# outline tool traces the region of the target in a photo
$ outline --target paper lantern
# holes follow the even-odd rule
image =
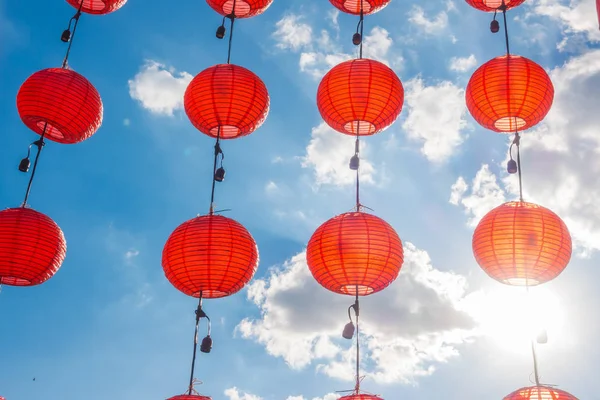
[[[197,395],[178,395],[180,396],[175,396],[168,399],[169,400],[212,400],[212,398],[207,396]]]
[[[19,114],[24,124],[36,133],[41,135],[46,128],[45,137],[50,140],[65,144],[74,144],[87,139],[93,135],[102,124],[103,114],[103,105],[99,94],[92,84],[84,77],[73,70],[60,68],[52,68],[39,71],[30,76],[22,85],[17,96],[17,106]]]
[[[218,215],[206,215],[194,218],[180,225],[170,236],[164,248],[162,258],[162,265],[166,276],[173,286],[187,295],[197,297],[201,294],[203,298],[218,298],[231,295],[241,290],[252,277],[257,269],[259,260],[257,245],[248,231],[239,223],[231,219]]]
[[[361,1],[362,3],[362,8],[364,15],[372,14],[378,12],[389,4],[391,0],[330,0],[331,4],[337,8],[341,11],[346,13],[356,15],[360,15],[361,9]]]
[[[354,394],[352,395],[344,396],[339,399],[340,400],[383,400],[381,397],[373,395],[363,394]]]
[[[552,106],[554,95],[554,89],[550,78],[543,68],[527,58],[515,55],[496,57],[487,62],[475,71],[466,88],[466,101],[469,111],[473,117],[481,126],[496,132],[512,133],[518,130],[526,130],[538,124],[547,114]]]
[[[367,59],[357,59],[347,61],[337,65],[326,74],[319,85],[317,97],[317,105],[323,119],[330,127],[339,132],[350,135],[372,135],[382,131],[391,125],[401,113],[404,99],[404,91],[401,81],[391,69],[378,61]]]
[[[270,101],[267,89],[261,79],[248,69],[232,64],[219,64],[203,71],[193,79],[186,90],[184,97],[184,108],[192,124],[199,130],[207,135],[216,138],[218,134],[222,139],[233,139],[248,135],[260,127],[267,117],[269,110]]]
[[[578,400],[576,397],[566,392],[556,388],[545,386],[535,386],[531,387],[526,387],[518,390],[503,398],[503,400]]]
[[[85,13],[92,14],[102,15],[111,13],[121,8],[128,0],[66,0],[70,5],[77,9],[81,6],[81,11]]]
[[[466,0],[467,4],[479,10],[487,12],[496,12],[494,11],[502,12],[498,9],[503,5],[503,0],[470,0]],[[507,10],[514,8],[520,5],[526,1],[524,0],[504,0],[505,5]]]
[[[387,222],[373,215],[361,212],[351,212],[336,216],[319,227],[312,236],[307,247],[307,264],[313,276],[324,288],[341,294],[365,296],[381,291],[397,278],[403,262],[403,249],[401,240],[395,231]]]
[[[40,284],[51,278],[57,271],[63,263],[66,253],[66,242],[62,231],[54,221],[45,215],[30,208],[20,207],[0,211],[0,284],[12,286],[32,286]]]
[[[206,0],[209,6],[212,8],[218,13],[224,16],[229,15],[234,11],[234,2],[235,4],[235,13],[236,18],[248,18],[256,16],[263,13],[271,4],[274,0]]]
[[[557,277],[566,267],[570,261],[572,250],[572,242],[568,229],[563,221],[554,213],[548,209],[532,203],[524,202],[508,202],[490,211],[479,223],[475,230],[473,238],[473,249],[476,260],[481,267],[488,275],[502,283],[519,286],[535,286],[549,281]]]

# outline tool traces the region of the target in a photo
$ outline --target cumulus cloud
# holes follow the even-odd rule
[[[301,22],[302,18],[300,16],[292,14],[288,14],[276,23],[276,29],[273,35],[277,43],[277,47],[284,49],[290,49],[296,51],[303,47],[311,44],[313,34],[311,26],[305,23]]]
[[[227,397],[230,400],[262,400],[262,398],[258,396],[252,394],[241,392],[235,387],[224,390],[224,393]]]
[[[452,57],[449,64],[449,69],[453,71],[460,72],[466,72],[474,69],[477,64],[476,57],[472,54],[467,57]]]
[[[410,139],[424,143],[420,151],[431,162],[441,162],[447,160],[453,152],[464,140],[463,131],[467,126],[466,115],[466,107],[464,101],[464,90],[450,82],[445,81],[433,86],[426,86],[421,78],[417,77],[406,83],[406,91],[405,102],[408,115],[402,126]]]
[[[436,16],[431,19],[426,16],[424,11],[422,7],[414,5],[409,13],[409,21],[420,29],[424,32],[428,34],[436,34],[442,32],[448,25],[448,14],[444,11],[440,11]]]
[[[552,109],[543,122],[533,130],[523,133],[521,141],[525,200],[532,201],[551,209],[564,219],[569,228],[581,256],[600,249],[600,208],[596,205],[600,195],[600,137],[597,130],[600,125],[600,115],[597,111],[600,106],[600,100],[596,92],[600,84],[600,50],[594,50],[572,58],[562,66],[553,69],[550,74],[555,86],[555,97]],[[501,175],[501,187],[497,182],[494,174],[485,166],[476,175],[473,185],[474,192],[469,194],[461,188],[467,182],[457,181],[452,198],[455,204],[460,204],[474,217],[502,202],[505,192],[515,198],[518,192],[518,182],[515,176]],[[483,182],[478,187],[476,182]]]
[[[427,253],[406,242],[405,247],[405,263],[398,279],[384,291],[362,300],[361,311],[364,350],[362,360],[365,374],[379,382],[412,382],[419,377],[432,374],[436,364],[446,362],[458,354],[457,346],[467,340],[476,322],[460,307],[466,292],[466,280],[462,276],[433,268]],[[320,373],[349,381],[353,379],[354,350],[339,339],[340,330],[347,319],[345,312],[352,299],[329,292],[317,284],[307,267],[305,253],[299,253],[279,267],[272,269],[267,277],[255,281],[249,286],[248,297],[262,311],[259,319],[246,318],[235,328],[241,336],[264,345],[269,354],[283,358],[291,368],[301,369],[311,365]]]
[[[177,72],[174,68],[170,68],[155,61],[148,60],[134,77],[134,78],[128,81],[129,89],[129,93],[132,99],[139,101],[142,107],[155,114],[169,116],[173,116],[175,111],[183,108],[183,98],[186,88],[194,77],[186,72]]]

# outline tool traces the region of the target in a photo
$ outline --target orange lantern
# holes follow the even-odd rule
[[[252,72],[245,68],[231,64],[219,64],[203,71],[193,79],[186,90],[184,97],[184,108],[190,120],[195,127],[206,135],[216,138],[218,136],[222,139],[233,139],[248,135],[260,127],[267,117],[269,110],[270,101],[267,89],[261,79]]]
[[[79,10],[81,6],[81,11],[85,13],[101,15],[111,13],[121,8],[128,0],[66,0],[70,5]]]
[[[272,4],[273,0],[206,0],[208,5],[221,15],[226,16],[234,14],[236,18],[250,18],[261,14]],[[235,10],[233,9],[235,4]]]
[[[329,290],[340,294],[366,296],[381,291],[397,278],[403,263],[403,249],[401,240],[393,228],[385,221],[375,216],[362,212],[351,212],[336,216],[319,227],[312,236],[307,247],[307,264],[314,278],[324,287]]]
[[[327,124],[338,132],[350,135],[372,135],[382,131],[391,125],[401,113],[404,100],[404,91],[401,81],[393,71],[383,63],[368,59],[357,59],[344,62],[336,66],[325,75],[319,86],[317,96],[317,104],[322,117]]]
[[[520,5],[526,1],[524,0],[466,0],[467,4],[479,10],[487,12],[491,12],[500,11],[500,9],[503,4],[506,6],[506,10],[514,8]]]
[[[547,282],[557,277],[566,267],[570,261],[572,250],[572,242],[568,229],[563,221],[554,213],[548,209],[532,203],[524,202],[508,202],[490,211],[479,223],[475,230],[472,243],[475,259],[481,267],[488,275],[502,283],[519,286],[525,285],[534,286]]]
[[[543,120],[552,106],[554,94],[554,89],[549,76],[542,67],[527,58],[515,55],[495,57],[477,69],[471,78],[466,89],[466,101],[469,111],[475,120],[482,126],[495,132],[510,133],[531,128]]]
[[[360,15],[362,9],[364,15],[372,14],[378,12],[389,4],[391,0],[330,0],[331,4],[337,8],[341,11],[346,13],[356,15]]]
[[[576,397],[566,392],[556,388],[545,386],[535,386],[531,387],[522,388],[506,396],[503,400],[578,400]]]
[[[45,138],[62,144],[74,144],[85,140],[92,136],[102,124],[103,112],[103,105],[99,94],[93,85],[83,76],[72,70],[61,68],[49,68],[37,72],[30,76],[22,85],[17,96],[17,106],[19,114],[24,124],[36,133],[41,135],[45,130]]]
[[[231,219],[218,215],[207,215],[194,218],[180,225],[169,237],[163,251],[162,264],[166,277],[174,287],[189,296],[207,298],[219,298],[234,294],[243,288],[253,276],[258,266],[259,258],[257,246],[249,232],[239,223]]]
[[[381,397],[373,395],[365,394],[354,394],[346,396],[340,398],[339,400],[383,400]]]
[[[54,221],[45,215],[29,208],[19,207],[0,211],[0,284],[14,286],[32,286],[40,284],[48,280],[58,271],[64,260],[66,253],[66,242],[62,231]]]
[[[168,399],[169,400],[212,400],[212,398],[207,396],[197,395],[178,395],[180,396],[175,396]]]

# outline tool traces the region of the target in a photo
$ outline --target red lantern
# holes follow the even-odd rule
[[[362,3],[362,8],[364,15],[372,14],[378,12],[389,4],[391,0],[330,0],[331,4],[337,8],[341,11],[346,13],[356,15],[360,15],[361,11],[361,1]]]
[[[54,221],[45,215],[29,208],[19,207],[0,211],[0,284],[14,286],[32,286],[40,284],[48,280],[57,272],[64,260],[66,253],[66,242],[62,231]]]
[[[175,396],[171,398],[167,399],[170,400],[212,400],[212,398],[207,396],[197,395],[178,395],[180,396]]]
[[[489,275],[500,282],[511,285],[521,285],[535,286],[549,281],[557,277],[566,267],[570,261],[572,250],[571,236],[564,222],[554,213],[548,209],[532,203],[522,202],[508,202],[490,211],[479,223],[475,230],[473,238],[473,249],[476,260],[483,270]]]
[[[352,394],[354,395],[350,395],[342,397],[338,400],[383,400],[381,397],[373,395],[365,394]]]
[[[339,132],[350,135],[372,135],[382,131],[391,125],[399,115],[402,109],[404,98],[404,91],[401,81],[390,68],[378,61],[367,59],[357,59],[344,62],[336,66],[325,75],[318,88],[317,104],[322,117],[329,126]]]
[[[468,109],[475,120],[485,128],[498,132],[511,133],[516,131],[529,129],[542,121],[549,111],[553,103],[554,89],[550,78],[543,68],[534,62],[524,57],[514,55],[497,57],[489,61],[476,70],[469,82],[466,89],[466,101]]]
[[[267,89],[261,79],[248,69],[232,64],[219,64],[203,71],[193,79],[186,90],[184,97],[184,108],[192,124],[199,130],[209,136],[224,139],[233,139],[248,135],[260,127],[267,117],[269,110],[270,101]]]
[[[263,13],[271,4],[274,0],[206,0],[209,6],[215,10],[218,13],[224,16],[234,13],[236,18],[248,18],[256,16]],[[235,11],[234,8],[234,3],[235,5]]]
[[[524,0],[466,0],[467,4],[479,10],[487,12],[492,12],[501,11],[500,8],[503,4],[505,5],[507,10],[514,8],[520,5],[526,1]]]
[[[70,5],[79,10],[81,5],[81,11],[85,13],[101,15],[111,13],[121,8],[128,0],[66,0]]]
[[[312,236],[308,244],[306,253],[308,266],[315,279],[328,290],[341,294],[365,296],[381,291],[397,278],[403,262],[403,250],[402,243],[396,232],[387,222],[373,215],[361,212],[351,212],[336,216],[319,227]]]
[[[503,400],[578,400],[576,397],[566,392],[556,388],[544,386],[534,386],[532,387],[528,387],[522,388],[512,393],[504,398]]]
[[[180,225],[170,236],[163,250],[162,263],[166,278],[179,290],[189,296],[208,298],[218,298],[231,295],[241,290],[252,277],[257,269],[259,258],[257,246],[249,232],[239,223],[231,219],[218,215],[207,215],[194,218]]]
[[[30,76],[22,85],[17,96],[17,106],[19,114],[24,124],[36,133],[41,135],[45,131],[45,138],[59,143],[70,144],[78,143],[91,137],[102,124],[103,112],[103,105],[99,94],[92,84],[83,76],[72,70],[60,68],[51,68],[39,71]]]

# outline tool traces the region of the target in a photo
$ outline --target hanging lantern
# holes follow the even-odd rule
[[[339,398],[339,400],[383,400],[381,397],[373,395],[365,394],[354,394],[350,395]]]
[[[472,244],[476,260],[483,270],[493,278],[505,284],[519,286],[535,286],[549,281],[557,277],[566,267],[570,261],[572,250],[572,243],[568,229],[563,221],[554,213],[548,209],[532,203],[524,202],[508,202],[490,211],[479,223],[475,230]]]
[[[526,1],[524,0],[466,0],[467,4],[477,9],[482,11],[489,12],[501,11],[501,6],[504,4],[507,10],[514,8],[520,5]]]
[[[162,265],[167,279],[179,290],[189,296],[207,298],[219,298],[234,294],[243,288],[253,276],[257,268],[259,260],[257,245],[248,231],[239,223],[231,219],[218,215],[207,215],[194,218],[180,225],[170,236],[163,250]]]
[[[373,215],[361,212],[351,212],[336,216],[319,227],[312,236],[307,247],[307,264],[314,277],[322,286],[331,291],[342,294],[366,296],[381,291],[397,278],[403,262],[403,250],[402,243],[396,232],[387,222]]]
[[[553,103],[554,89],[549,76],[542,67],[527,58],[515,55],[497,57],[489,61],[476,70],[469,82],[466,89],[466,101],[469,111],[473,117],[481,126],[496,132],[511,133],[528,129],[542,121],[549,111]]]
[[[40,284],[48,280],[57,272],[64,260],[66,253],[66,242],[62,231],[54,221],[45,215],[29,208],[19,207],[0,211],[0,284],[12,286],[32,286]]]
[[[576,397],[566,392],[556,388],[545,386],[535,386],[531,387],[526,387],[518,390],[503,398],[503,400],[578,400]]]
[[[197,395],[178,395],[180,396],[175,396],[168,399],[169,400],[212,400],[212,398],[207,396]]]
[[[215,10],[218,13],[224,16],[234,14],[236,18],[250,18],[262,14],[271,4],[274,0],[206,0],[209,6]],[[234,8],[234,3],[235,5],[235,11]]]
[[[102,124],[103,112],[103,105],[99,94],[92,84],[83,76],[72,70],[60,68],[51,68],[39,71],[30,76],[22,85],[17,96],[17,106],[19,114],[24,124],[36,133],[41,135],[45,131],[45,138],[59,143],[68,144],[78,143],[91,137]]]
[[[360,15],[361,11],[361,1],[362,3],[362,8],[364,15],[372,14],[377,12],[384,8],[389,4],[391,0],[330,0],[331,4],[337,8],[341,11],[346,13],[356,15]]]
[[[401,82],[393,70],[380,62],[368,59],[357,59],[347,61],[337,65],[326,74],[319,85],[317,96],[317,104],[322,117],[329,126],[339,132],[350,135],[372,135],[382,131],[391,125],[401,113],[404,99],[404,90]]]
[[[70,5],[79,10],[80,6],[82,12],[90,14],[102,15],[111,13],[121,8],[128,0],[66,0]]]
[[[193,79],[186,90],[184,97],[184,108],[190,120],[195,127],[206,135],[216,138],[218,136],[222,139],[233,139],[248,135],[260,127],[267,117],[269,110],[270,101],[267,89],[261,79],[248,69],[232,64],[219,64],[203,71]]]

